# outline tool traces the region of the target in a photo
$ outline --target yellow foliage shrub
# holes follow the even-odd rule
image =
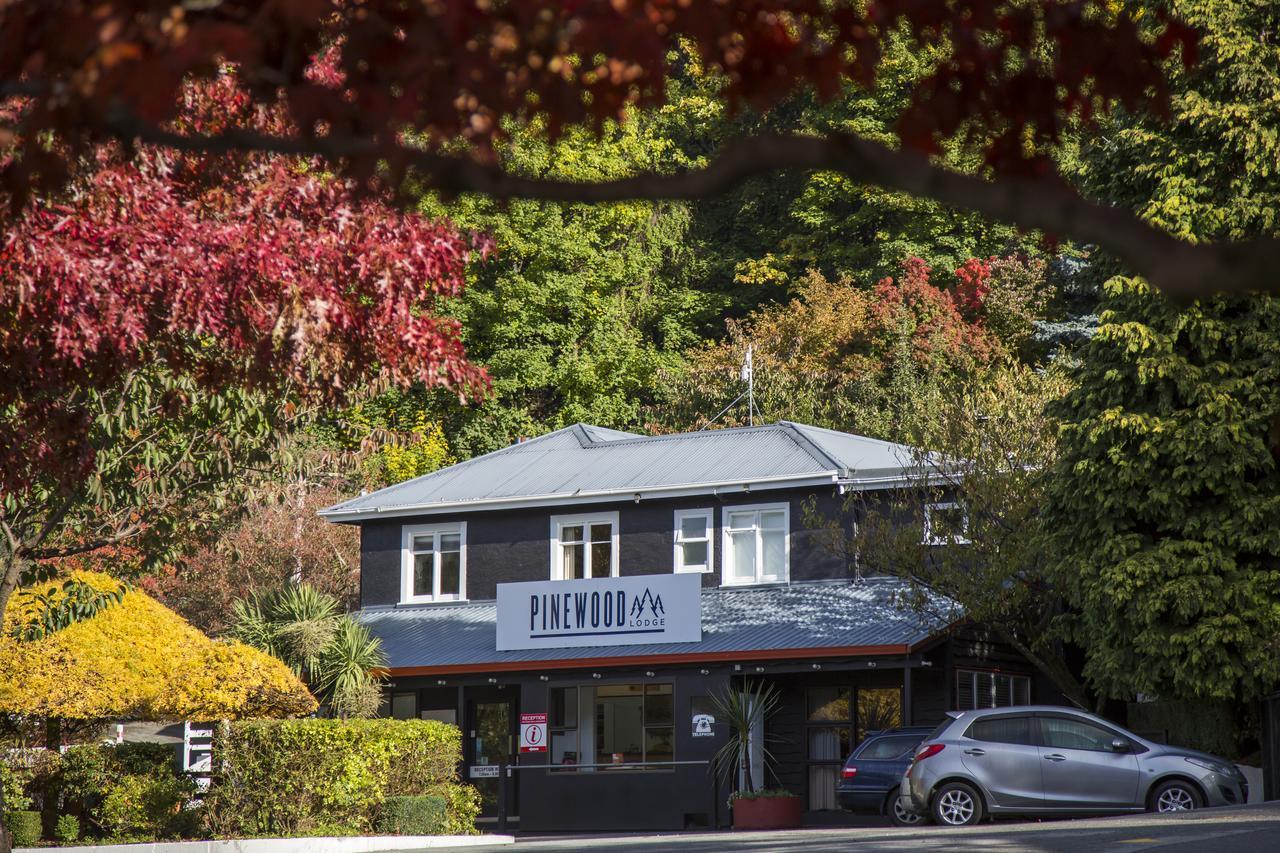
[[[131,588],[120,601],[90,617],[34,641],[20,641],[7,632],[0,638],[0,713],[78,719],[120,716],[155,719],[231,719],[305,714],[316,708],[315,699],[283,663],[244,644],[212,641],[172,611],[140,591]],[[30,622],[44,605],[35,596],[61,584],[55,581],[16,591],[6,611],[6,626]],[[71,578],[103,592],[119,588],[119,582],[104,574],[74,571]]]

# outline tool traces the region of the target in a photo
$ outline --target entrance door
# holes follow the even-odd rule
[[[467,766],[467,780],[477,788],[482,798],[481,817],[496,818],[498,813],[499,766],[513,763],[515,748],[514,697],[478,695],[467,701],[468,736],[465,754]],[[509,818],[518,814],[515,801],[517,787],[514,778],[507,788],[507,814]]]

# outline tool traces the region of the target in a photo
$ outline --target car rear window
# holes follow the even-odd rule
[[[975,720],[966,733],[967,737],[974,740],[1022,745],[1033,745],[1032,728],[1032,719],[1028,716],[1017,716],[1015,717],[989,717]]]
[[[935,740],[940,737],[945,730],[955,722],[955,718],[949,717],[942,722],[931,732],[923,738],[922,742]]]
[[[920,736],[916,735],[906,736],[882,737],[871,741],[856,755],[860,759],[892,759],[902,756],[921,742]]]

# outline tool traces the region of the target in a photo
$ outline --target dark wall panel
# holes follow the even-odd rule
[[[401,562],[401,530],[404,525],[467,522],[467,597],[471,600],[493,600],[498,583],[549,579],[551,566],[550,523],[552,515],[617,511],[619,515],[619,564],[622,575],[670,573],[674,568],[674,513],[680,509],[711,508],[716,529],[713,544],[714,571],[703,576],[704,587],[720,585],[724,547],[721,532],[726,510],[736,506],[786,502],[790,518],[790,568],[792,581],[839,579],[849,574],[842,558],[831,553],[817,525],[812,524],[806,506],[811,499],[817,514],[837,514],[841,500],[834,487],[815,490],[777,490],[740,494],[585,505],[437,515],[367,521],[362,526],[362,606],[395,605],[399,599]]]

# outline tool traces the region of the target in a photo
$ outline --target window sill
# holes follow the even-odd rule
[[[737,588],[756,587],[779,586],[790,586],[790,579],[777,579],[775,580],[759,580],[722,582],[719,588]]]
[[[444,599],[424,598],[414,599],[403,600],[393,605],[398,608],[468,604],[469,600],[465,598]]]

